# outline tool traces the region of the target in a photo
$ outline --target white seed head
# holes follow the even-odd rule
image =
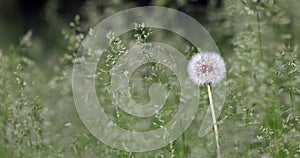
[[[220,54],[213,52],[205,52],[201,53],[198,53],[193,56],[190,60],[188,64],[188,68],[187,69],[189,77],[195,84],[200,85],[215,84],[219,83],[225,78],[226,72],[225,62],[224,61]]]

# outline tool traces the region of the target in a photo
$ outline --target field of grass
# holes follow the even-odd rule
[[[197,17],[197,12],[191,12],[191,16],[200,22],[208,31],[216,43],[226,63],[226,95],[224,105],[220,116],[217,121],[221,158],[295,158],[300,157],[300,59],[299,51],[300,36],[300,1],[293,0],[226,0],[221,8],[209,7],[206,11],[204,21],[202,14]],[[212,158],[216,157],[214,130],[211,130],[205,137],[198,137],[198,132],[206,109],[209,103],[206,87],[200,87],[199,107],[194,121],[184,134],[164,147],[153,151],[136,153],[128,151],[117,150],[106,145],[93,136],[82,122],[76,110],[73,98],[72,85],[72,70],[77,51],[81,43],[94,25],[106,17],[124,9],[134,7],[134,3],[114,1],[105,3],[106,11],[99,12],[96,7],[103,6],[103,2],[90,0],[82,6],[80,15],[74,15],[74,19],[69,22],[67,27],[59,24],[55,28],[60,34],[52,43],[35,34],[35,30],[29,31],[22,36],[17,44],[13,44],[0,48],[0,158],[39,157],[51,157],[147,158]],[[196,48],[178,35],[161,29],[151,28],[137,26],[137,28],[112,40],[100,59],[96,71],[96,88],[98,99],[107,115],[119,126],[125,129],[137,131],[146,131],[160,128],[173,118],[178,108],[180,89],[180,84],[174,73],[163,65],[152,63],[146,64],[138,68],[130,77],[131,94],[134,101],[143,104],[149,102],[148,90],[153,83],[161,83],[169,93],[167,100],[160,112],[152,117],[142,118],[131,116],[117,107],[111,95],[111,78],[109,72],[118,60],[130,46],[130,42],[135,41],[142,43],[153,41],[164,43],[174,46],[188,59],[202,48]],[[156,0],[154,4],[163,6],[168,2]],[[49,3],[47,12],[52,15],[53,6]],[[61,22],[53,20],[48,25]],[[178,0],[177,3],[186,2]],[[189,14],[189,9],[184,10]]]

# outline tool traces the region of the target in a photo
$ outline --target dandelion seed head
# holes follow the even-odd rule
[[[187,69],[189,77],[195,84],[199,85],[216,84],[221,82],[225,77],[226,73],[226,69],[225,64],[223,59],[218,53],[212,52],[204,52],[202,53],[198,53],[193,56],[190,60],[188,64],[188,68]]]

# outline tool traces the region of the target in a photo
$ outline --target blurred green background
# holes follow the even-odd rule
[[[173,1],[167,0],[143,0],[139,1],[127,0],[124,1],[120,0],[105,1],[105,0],[94,1],[88,0],[75,0],[71,1],[63,0],[12,0],[10,1],[0,0],[0,48],[6,48],[12,45],[17,45],[21,37],[29,30],[33,30],[33,38],[35,45],[36,52],[29,52],[27,55],[37,60],[41,61],[46,60],[49,54],[58,53],[55,49],[62,49],[67,46],[63,39],[62,30],[70,26],[69,24],[77,14],[81,15],[81,19],[83,24],[82,31],[85,32],[103,19],[119,11],[130,8],[140,6],[155,5],[173,8],[186,13],[200,21],[204,25],[209,22],[206,14],[208,10],[212,9],[221,10],[222,8],[222,0],[215,1],[213,0],[177,0]]]
[[[300,157],[300,80],[299,69],[300,15],[300,0],[142,0],[138,1],[124,0],[0,0],[0,157],[97,157],[104,158],[133,157],[158,158],[173,157],[184,158],[215,157],[215,148],[212,130],[205,138],[198,138],[197,134],[204,108],[208,105],[206,90],[202,89],[200,104],[196,119],[183,136],[161,149],[144,153],[135,153],[116,150],[105,145],[92,136],[82,123],[75,109],[71,87],[71,74],[73,63],[77,50],[85,36],[95,25],[105,18],[122,10],[134,7],[151,5],[169,7],[183,12],[194,18],[206,28],[215,41],[226,63],[227,73],[227,92],[223,110],[218,122],[222,157],[231,157],[286,158]],[[107,72],[103,72],[99,82],[104,95],[99,95],[99,99],[110,103],[109,90],[109,77]],[[168,37],[159,36],[161,41],[166,41],[181,48],[188,58],[196,53],[197,49],[176,40],[169,41]],[[168,119],[173,113],[171,103],[177,101],[174,95],[167,110],[154,118],[152,126],[158,126]],[[136,119],[128,118],[126,114],[120,112],[119,123],[126,128],[139,121]],[[171,72],[161,74],[162,80],[169,81],[176,80]],[[147,76],[150,82],[140,79],[148,84],[160,77]],[[147,93],[143,93],[140,98],[144,101],[148,99]],[[119,53],[117,49],[106,53]],[[139,70],[147,71],[147,65]],[[116,114],[116,110],[111,110],[112,116]],[[129,41],[122,41],[127,47]],[[153,29],[154,34],[159,31]],[[140,91],[147,92],[147,88]]]

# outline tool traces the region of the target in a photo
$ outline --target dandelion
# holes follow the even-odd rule
[[[226,70],[224,61],[221,56],[217,53],[211,52],[205,52],[203,53],[199,53],[193,56],[190,60],[188,66],[188,74],[190,78],[195,84],[200,85],[216,84],[220,82],[225,78]]]
[[[220,158],[220,151],[218,129],[216,119],[213,102],[212,93],[210,85],[220,83],[225,77],[226,71],[225,64],[223,59],[218,53],[212,52],[205,52],[203,53],[199,53],[193,56],[190,60],[188,64],[188,68],[187,69],[189,77],[193,82],[199,86],[204,85],[206,85],[208,90],[209,99],[212,117],[214,128],[215,139],[216,143],[217,157]]]

